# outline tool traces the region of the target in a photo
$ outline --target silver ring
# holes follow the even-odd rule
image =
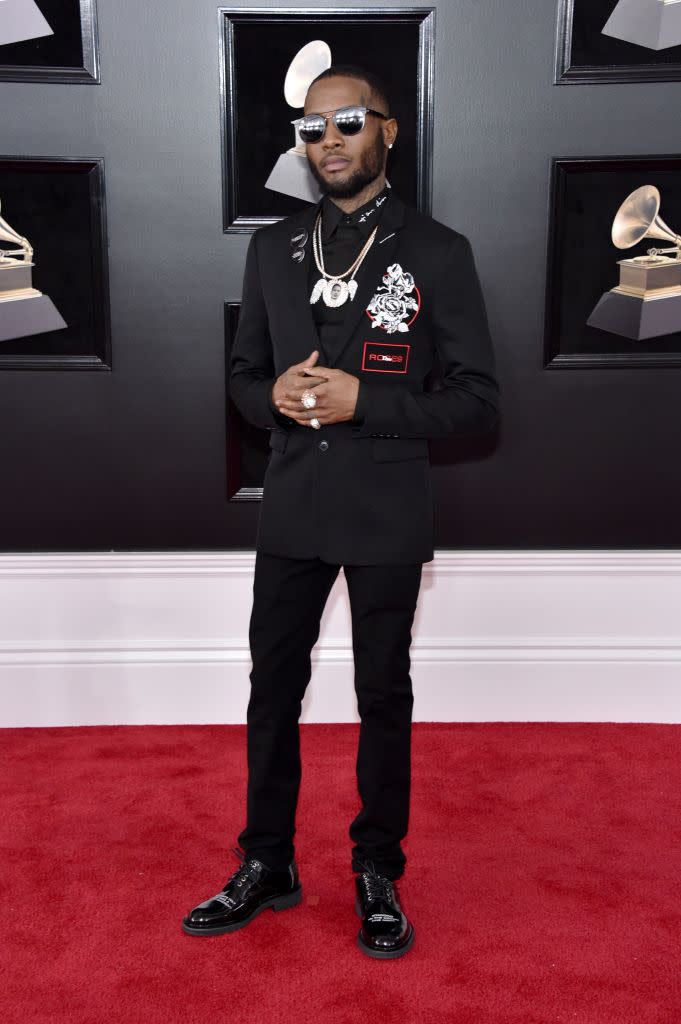
[[[302,406],[306,409],[311,409],[315,407],[317,403],[317,398],[315,394],[310,390],[305,390],[301,395],[301,402]]]
[[[316,417],[310,419],[310,424],[315,430],[319,430],[321,427],[321,425],[319,421]]]

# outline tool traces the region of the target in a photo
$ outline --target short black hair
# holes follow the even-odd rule
[[[369,85],[372,94],[381,98],[385,104],[388,115],[391,109],[388,91],[382,79],[374,73],[355,65],[347,64],[332,65],[317,76],[310,85],[313,85],[322,80],[335,77],[347,77],[362,81]]]

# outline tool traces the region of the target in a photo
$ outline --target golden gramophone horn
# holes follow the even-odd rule
[[[330,48],[324,40],[313,40],[298,51],[288,68],[284,85],[285,99],[289,106],[296,108],[303,108],[307,91],[313,80],[323,71],[329,68],[332,62]]]
[[[617,248],[626,249],[635,245],[647,237],[665,240],[675,247],[681,247],[681,236],[672,231],[659,216],[660,194],[656,186],[646,185],[637,189],[628,196],[620,207],[613,222],[611,235],[613,243]]]
[[[21,259],[25,262],[30,262],[33,254],[33,250],[28,240],[13,229],[0,214],[0,242],[4,241],[12,243],[18,246],[19,250],[12,250],[3,252],[0,248],[0,262],[6,262],[10,260],[17,261]]]

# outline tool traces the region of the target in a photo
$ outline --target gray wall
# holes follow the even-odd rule
[[[113,355],[112,373],[0,370],[0,425],[3,455],[0,545],[4,550],[249,547],[254,542],[256,506],[226,502],[223,300],[239,298],[247,237],[222,232],[217,7],[215,0],[99,0],[101,85],[0,84],[0,153],[105,158]],[[678,152],[681,83],[552,86],[556,1],[450,0],[436,4],[436,35],[433,215],[472,239],[488,303],[503,389],[503,424],[496,442],[436,453],[437,541],[443,547],[676,546],[680,534],[676,442],[679,433],[681,369],[544,371],[542,351],[549,161],[552,156],[667,153]],[[356,8],[390,5],[354,2]]]

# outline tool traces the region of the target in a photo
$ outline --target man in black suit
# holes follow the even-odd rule
[[[404,205],[385,182],[386,160],[398,133],[383,86],[372,74],[348,66],[330,68],[311,84],[299,125],[311,167],[326,196],[318,206],[254,234],[248,252],[240,319],[232,359],[232,396],[246,419],[270,431],[271,458],[266,474],[258,537],[250,639],[253,664],[248,719],[247,825],[239,838],[245,861],[219,895],[197,906],[182,922],[189,934],[207,935],[240,929],[268,906],[278,910],[300,903],[301,890],[294,858],[295,813],[300,779],[298,721],[324,604],[342,565],[348,586],[360,727],[357,775],[362,808],[349,829],[361,925],[358,944],[370,956],[395,959],[410,950],[415,931],[401,908],[396,882],[406,865],[401,843],[408,826],[412,695],[409,649],[423,562],[433,559],[432,517],[427,438],[485,433],[495,423],[497,393],[487,321],[470,248],[466,238]],[[424,381],[437,362],[442,386],[426,392]]]

